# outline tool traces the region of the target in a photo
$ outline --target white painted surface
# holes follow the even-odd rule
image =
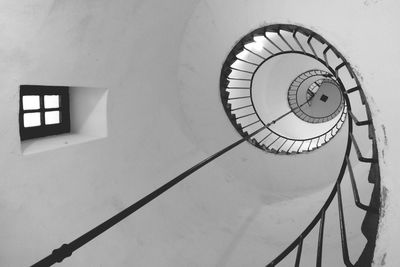
[[[0,107],[1,135],[0,167],[2,171],[0,193],[1,220],[0,225],[0,266],[27,266],[106,219],[213,152],[238,138],[225,116],[219,102],[218,85],[220,67],[234,42],[251,30],[267,23],[297,23],[315,30],[336,46],[356,68],[373,107],[378,134],[384,186],[387,193],[385,214],[379,239],[375,266],[399,266],[400,261],[397,257],[400,219],[398,169],[396,152],[399,148],[395,98],[398,94],[394,77],[399,77],[398,69],[400,40],[393,35],[398,24],[399,5],[397,1],[326,1],[262,0],[248,1],[181,1],[44,1],[1,1],[0,59]],[[240,266],[253,263],[265,263],[287,244],[271,242],[271,235],[278,233],[280,240],[288,241],[305,225],[291,224],[290,212],[296,211],[308,218],[315,212],[314,205],[334,177],[342,156],[345,129],[319,154],[310,154],[293,157],[273,157],[245,144],[194,175],[162,197],[75,253],[59,266]],[[109,89],[108,111],[108,137],[97,141],[27,156],[21,156],[18,129],[18,89],[20,84],[76,84]],[[301,213],[295,198],[305,199],[308,192],[315,192],[309,196],[310,206]],[[311,161],[317,168],[302,170]],[[359,236],[354,230],[355,242]],[[236,265],[232,259],[241,259]]]
[[[70,133],[26,140],[21,142],[21,150],[22,154],[27,155],[66,147],[72,145],[80,144],[107,137],[107,102],[108,90],[103,88],[79,87],[75,87],[71,86],[69,90],[70,116]],[[45,112],[45,121],[48,125],[52,118],[57,123],[59,123],[58,117],[54,118],[46,117],[50,112]],[[45,97],[45,106],[46,104],[46,95]]]

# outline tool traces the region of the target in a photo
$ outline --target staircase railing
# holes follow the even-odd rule
[[[338,211],[343,261],[346,266],[353,266],[364,267],[371,266],[375,244],[380,208],[380,184],[379,165],[376,139],[371,112],[364,93],[358,80],[349,64],[341,54],[322,37],[304,28],[293,25],[275,25],[275,28],[270,31],[276,31],[280,37],[280,31],[284,30],[293,32],[293,37],[301,49],[303,54],[313,57],[325,65],[335,77],[339,83],[344,96],[349,116],[348,119],[348,134],[346,150],[339,174],[330,194],[321,209],[301,234],[285,249],[274,259],[265,266],[269,267],[276,266],[297,247],[296,258],[294,262],[294,266],[300,266],[302,253],[303,241],[316,226],[319,222],[319,230],[316,261],[316,266],[321,266],[322,262],[322,255],[325,215],[335,196],[338,198]],[[354,265],[350,260],[346,234],[345,219],[343,208],[341,189],[341,184],[346,170],[348,169],[355,205],[359,208],[367,212],[366,213],[361,229],[367,240],[367,244],[358,260]],[[349,155],[352,147],[354,147],[358,161],[371,164],[368,182],[374,183],[374,187],[369,205],[362,204],[360,200],[352,166]],[[368,136],[372,141],[372,157],[366,157],[362,155],[360,148],[353,132],[353,120],[356,126],[368,126]],[[348,95],[358,91],[362,103],[365,108],[367,119],[362,121],[358,120],[352,111],[350,100]],[[344,85],[340,77],[339,70],[345,67],[350,76],[356,83],[355,87],[349,88]],[[295,36],[299,31],[308,36],[307,42],[313,54],[307,53],[301,43]],[[323,49],[323,59],[319,58],[311,42],[313,38],[326,45],[325,49]],[[335,67],[331,67],[328,62],[327,53],[330,49],[341,62]],[[260,34],[257,29],[253,34]],[[281,53],[284,52],[281,48]]]
[[[319,224],[318,242],[316,260],[316,265],[321,266],[322,262],[325,219],[325,215],[335,196],[337,197],[343,262],[347,266],[359,266],[365,267],[371,264],[375,245],[377,222],[379,218],[379,191],[380,181],[377,145],[371,112],[359,82],[345,58],[331,45],[319,35],[307,29],[294,25],[272,25],[271,27],[259,29],[253,32],[250,39],[257,35],[264,35],[274,47],[264,49],[273,56],[285,53],[300,53],[314,58],[325,65],[339,83],[345,100],[348,113],[348,134],[345,155],[336,181],[327,199],[319,211],[310,223],[292,243],[267,265],[269,267],[276,266],[293,251],[297,248],[294,266],[300,266],[302,254],[303,242],[314,228]],[[130,206],[71,242],[63,245],[41,260],[31,266],[50,266],[67,258],[75,251],[161,195],[196,171],[246,141],[254,142],[254,137],[293,111],[291,110],[270,123],[263,125],[250,133],[242,131],[242,138],[224,148],[190,168]],[[342,200],[341,185],[346,170],[348,169],[355,205],[367,213],[361,228],[368,241],[358,261],[354,264],[350,260],[346,234],[345,219]],[[360,200],[352,166],[349,155],[353,146],[360,162],[371,164],[368,181],[375,184],[369,205],[363,204]],[[353,132],[353,120],[356,126],[368,126],[368,136],[372,141],[372,158],[363,156]],[[358,91],[367,115],[367,120],[359,121],[353,113],[348,95]],[[357,86],[349,88],[344,85],[338,72],[345,67],[352,79],[356,82]],[[272,32],[278,35],[286,45],[289,50],[287,51],[268,38],[265,32]],[[328,61],[333,59],[326,54],[331,50],[341,62],[332,68]],[[237,68],[223,66],[222,72],[226,78],[229,72]],[[326,46],[321,49],[313,46],[315,40]],[[224,106],[230,112],[236,110],[228,103]],[[254,73],[245,69],[236,69],[241,72]],[[289,32],[293,42],[285,38]],[[295,43],[299,47],[299,51],[295,51],[294,47]],[[279,50],[274,54],[270,51],[274,48]],[[237,78],[237,80],[249,80],[246,78]],[[301,36],[304,40],[300,40]]]
[[[363,267],[370,266],[372,261],[373,253],[369,247],[375,245],[377,221],[379,215],[379,193],[375,196],[378,200],[374,205],[365,205],[360,202],[357,185],[355,181],[354,173],[349,156],[353,145],[355,148],[358,160],[365,163],[378,164],[377,152],[372,154],[374,155],[370,158],[363,157],[353,134],[353,122],[354,114],[348,118],[348,134],[346,150],[339,174],[330,194],[322,207],[315,217],[298,237],[272,261],[265,266],[270,267],[276,266],[297,247],[296,258],[293,266],[297,267],[300,266],[302,251],[303,241],[317,225],[319,222],[319,230],[316,261],[316,266],[321,266],[325,216],[326,212],[330,206],[335,196],[337,196],[338,202],[338,209],[342,251],[343,261],[346,266],[356,266]],[[350,260],[346,234],[345,219],[343,208],[341,189],[341,185],[346,169],[349,173],[355,205],[359,208],[367,212],[365,216],[375,214],[374,218],[370,218],[368,224],[374,224],[376,228],[371,230],[375,233],[374,238],[369,238],[365,250],[368,250],[368,255],[361,255],[357,263],[353,264]],[[348,107],[349,114],[352,114],[350,102],[346,92],[345,97]],[[360,125],[372,125],[372,118],[369,118],[367,123]],[[379,189],[379,183],[375,182],[375,187]],[[365,109],[370,109],[367,105]],[[372,146],[376,146],[375,141]],[[375,198],[373,195],[371,199]],[[368,260],[361,258],[368,258]]]
[[[242,136],[250,134],[264,123],[257,111],[252,98],[252,85],[254,76],[258,69],[266,62],[281,55],[300,54],[311,58],[323,64],[331,73],[326,78],[337,79],[340,75],[341,69],[345,67],[349,72],[352,79],[354,79],[354,75],[350,69],[350,66],[340,53],[321,36],[305,28],[294,25],[277,24],[268,26],[255,30],[244,37],[233,47],[222,67],[220,79],[220,95],[226,113],[232,124]],[[297,139],[284,136],[267,127],[261,133],[250,140],[252,144],[264,150],[278,154],[297,154],[311,151],[320,147],[336,135],[343,123],[347,114],[346,107],[341,106],[332,116],[341,113],[334,126],[320,135],[314,138]],[[328,61],[334,62],[333,57],[337,57],[340,61],[335,65],[331,65]],[[265,42],[255,40],[259,37],[263,38]]]
[[[58,262],[62,262],[66,258],[72,255],[72,253],[101,234],[109,229],[147,204],[186,178],[190,175],[214,160],[242,143],[252,136],[250,134],[248,137],[244,137],[219,151],[195,165],[160,187],[155,190],[138,201],[117,214],[92,229],[78,238],[67,244],[63,244],[60,248],[56,249],[49,255],[31,266],[35,267],[50,266]],[[259,131],[263,130],[263,126]],[[257,130],[256,132],[253,134],[257,134]]]
[[[72,253],[101,234],[120,222],[124,219],[155,199],[186,178],[190,175],[214,160],[224,154],[241,144],[267,127],[269,127],[282,119],[293,111],[290,111],[283,114],[271,122],[260,128],[251,134],[246,136],[222,149],[190,168],[160,187],[125,209],[92,229],[78,238],[67,244],[63,244],[60,248],[56,249],[49,255],[31,266],[35,267],[50,266],[58,262],[62,262],[66,258],[72,255]],[[308,104],[306,102],[302,105]]]

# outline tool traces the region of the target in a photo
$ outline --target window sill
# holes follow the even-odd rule
[[[108,90],[103,88],[83,87],[69,87],[70,108],[71,128],[71,132],[63,134],[49,136],[21,141],[21,151],[22,155],[28,155],[56,149],[78,144],[89,142],[107,137],[107,104]]]
[[[21,143],[21,150],[23,155],[28,155],[43,152],[60,148],[67,147],[71,145],[74,145],[88,142],[104,138],[107,136],[88,136],[80,134],[74,134],[68,133],[70,134],[63,134],[34,139],[26,140]]]

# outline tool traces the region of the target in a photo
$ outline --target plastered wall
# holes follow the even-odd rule
[[[210,154],[239,138],[232,128],[219,103],[218,82],[220,67],[233,44],[250,30],[268,23],[298,23],[319,32],[339,49],[356,68],[373,107],[379,140],[385,198],[385,211],[376,256],[376,266],[396,266],[400,264],[396,257],[399,213],[396,191],[400,190],[396,177],[396,135],[398,131],[394,97],[398,95],[394,80],[398,75],[399,41],[395,34],[399,4],[395,1],[250,1],[171,1],[0,1],[0,104],[1,108],[0,149],[0,211],[0,266],[28,266],[64,243],[72,240]],[[289,242],[309,220],[297,223],[294,211],[297,196],[307,200],[302,214],[315,214],[330,182],[334,180],[342,157],[343,135],[339,135],[321,153],[332,159],[329,163],[316,153],[290,159],[267,155],[246,144],[195,174],[191,178],[77,252],[58,266],[236,266],[265,264]],[[18,88],[20,84],[68,85],[108,88],[107,119],[108,136],[104,139],[32,155],[22,155],[18,131]],[[306,167],[311,160],[326,171]],[[276,233],[288,233],[277,237],[271,236],[271,229]]]

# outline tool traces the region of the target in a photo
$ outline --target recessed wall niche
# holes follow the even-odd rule
[[[30,139],[21,141],[21,151],[23,155],[27,155],[41,152],[60,148],[68,146],[92,141],[107,137],[107,104],[108,90],[104,88],[86,87],[71,86],[68,87],[69,95],[69,108],[70,130],[68,133],[64,133],[37,138]]]

